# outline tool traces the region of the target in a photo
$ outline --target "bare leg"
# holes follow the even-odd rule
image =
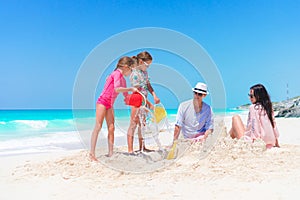
[[[141,132],[141,128],[139,125],[138,131],[139,145],[139,150],[142,151],[148,152],[152,152],[155,150],[147,149],[145,146],[145,144],[143,136]]]
[[[114,140],[114,133],[115,129],[114,122],[114,113],[112,108],[111,108],[107,110],[105,118],[106,120],[108,131],[108,155],[110,158],[113,154]]]
[[[91,146],[90,153],[89,155],[91,160],[96,161],[97,161],[97,159],[95,155],[95,151],[97,142],[98,135],[102,127],[103,122],[105,114],[106,114],[106,110],[105,106],[101,105],[102,104],[97,104],[96,107],[96,120],[94,129],[92,133],[91,140]]]
[[[229,132],[229,133],[232,138],[236,138],[239,139],[243,136],[245,131],[245,127],[239,115],[234,115],[232,118],[232,127],[230,131]]]
[[[138,122],[137,111],[138,113],[138,108],[135,107],[131,107],[131,114],[130,123],[127,133],[127,137],[128,151],[129,153],[133,153],[133,143],[134,133]]]
[[[142,151],[140,150],[145,149],[145,146],[143,137],[141,131],[141,124],[138,128],[138,132],[139,146],[139,150]]]
[[[144,127],[146,124],[146,119],[143,115],[142,119],[140,119],[139,125],[140,125],[138,130],[139,146],[139,150],[142,151],[149,152],[153,152],[154,150],[147,149],[145,146],[145,142],[142,134],[142,126]]]

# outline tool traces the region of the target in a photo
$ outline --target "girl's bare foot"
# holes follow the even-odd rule
[[[113,152],[110,152],[105,156],[110,157],[113,155]]]
[[[89,158],[91,161],[95,161],[98,162],[98,160],[94,154],[90,153],[89,154]]]
[[[154,152],[156,150],[146,149],[148,148],[143,148],[143,151],[146,152]],[[141,149],[140,151],[142,151]]]

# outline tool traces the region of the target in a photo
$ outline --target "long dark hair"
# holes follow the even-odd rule
[[[272,101],[271,103],[270,97],[265,87],[261,84],[256,84],[249,89],[251,90],[252,88],[253,92],[254,96],[255,96],[256,100],[255,104],[257,105],[261,105],[266,112],[266,113],[268,116],[272,125],[272,127],[274,127],[273,114]]]

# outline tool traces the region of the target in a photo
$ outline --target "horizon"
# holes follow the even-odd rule
[[[67,108],[20,108],[14,108],[4,109],[0,108],[0,111],[36,111],[41,110],[39,111],[56,110],[95,110],[95,108],[83,108],[79,109]],[[239,105],[235,107],[219,108],[214,108],[212,107],[213,110],[219,110],[217,111],[224,110],[233,110],[237,109],[238,110],[244,110],[244,109],[240,107],[252,105],[251,104],[251,102],[249,103],[247,103]],[[300,98],[300,94],[299,96],[291,97],[291,98],[280,101],[272,101],[272,104],[282,103],[294,100],[295,99]],[[126,110],[129,108],[117,108],[113,110]],[[167,110],[176,110],[179,108],[164,108]]]

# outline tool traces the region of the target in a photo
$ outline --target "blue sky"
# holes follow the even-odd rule
[[[112,36],[133,29],[147,27],[156,27],[174,30],[191,38],[203,47],[217,66],[224,83],[227,107],[233,107],[249,103],[248,97],[249,87],[257,83],[263,83],[267,88],[273,101],[285,100],[287,96],[287,83],[289,90],[289,97],[300,95],[300,54],[300,1],[280,0],[247,1],[241,0],[223,1],[139,1],[13,1],[0,0],[0,91],[0,109],[8,109],[71,108],[74,82],[81,65],[93,49]],[[154,63],[168,65],[175,70],[189,72],[181,64],[185,61],[175,60],[165,52],[149,49],[154,58]],[[154,84],[156,92],[168,107],[176,107],[178,101],[170,97],[172,91],[168,91],[159,86]],[[99,84],[95,93],[95,98],[100,94],[105,78],[99,76]],[[156,77],[155,65],[153,65],[153,72],[149,69],[150,77]],[[105,72],[109,73],[114,68],[112,66]],[[191,85],[196,84],[195,80],[189,80]],[[206,77],[199,77],[200,82]]]

